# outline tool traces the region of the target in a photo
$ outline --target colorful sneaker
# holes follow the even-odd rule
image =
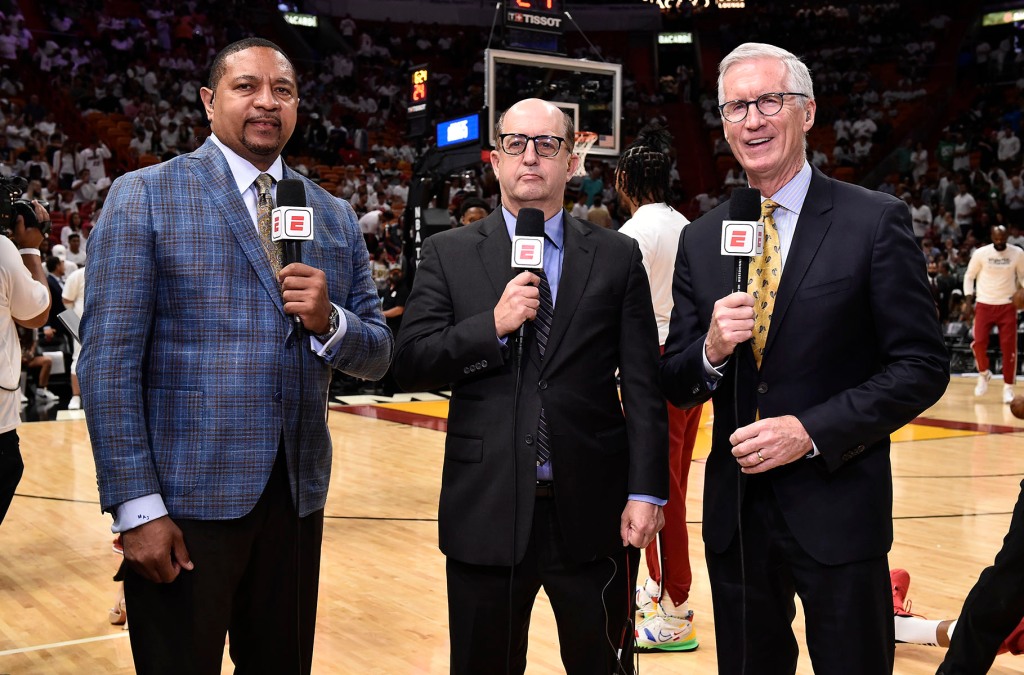
[[[124,553],[121,534],[118,534],[114,539],[112,543],[112,548],[113,552],[123,556]]]
[[[688,611],[685,617],[669,616],[660,611],[656,614],[646,619],[636,628],[635,648],[637,652],[687,652],[696,650],[699,644],[693,622],[693,611]]]
[[[893,600],[894,616],[908,617],[913,616],[921,616],[911,613],[912,602],[906,598],[910,583],[910,573],[903,569],[892,569],[890,573]]]
[[[635,594],[636,618],[636,625],[638,625],[648,618],[657,614],[658,599],[660,596],[660,585],[649,577],[643,586],[637,586]]]
[[[986,370],[979,373],[977,383],[974,391],[974,395],[979,397],[984,395],[988,391],[989,381],[991,379],[992,375],[991,371]]]

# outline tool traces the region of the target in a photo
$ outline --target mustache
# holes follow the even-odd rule
[[[271,122],[275,124],[280,125],[281,121],[279,116],[274,115],[261,115],[248,118],[246,120],[247,123],[252,122]]]

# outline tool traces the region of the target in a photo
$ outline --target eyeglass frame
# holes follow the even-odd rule
[[[566,145],[571,153],[571,148],[564,137],[548,134],[544,134],[531,137],[520,133],[503,133],[498,135],[498,147],[506,154],[510,156],[520,156],[524,154],[530,141],[533,141],[534,149],[537,155],[544,158],[552,158],[558,155],[563,145]],[[519,136],[526,140],[523,151],[518,153],[510,153],[504,147],[503,139],[510,136]],[[537,140],[543,138],[558,140],[558,146],[553,155],[542,155],[539,151],[537,145]]]
[[[785,96],[801,96],[810,99],[809,95],[797,92],[767,92],[760,95],[755,99],[751,100],[747,100],[737,99],[728,101],[718,106],[718,108],[723,119],[731,123],[739,123],[744,121],[749,113],[749,106],[753,104],[760,114],[766,117],[772,117],[780,113],[785,107]],[[757,103],[760,99],[768,96],[778,96],[782,98],[782,105],[779,110],[774,113],[767,113],[763,112]],[[724,113],[724,108],[729,104],[741,103],[745,106],[743,116],[736,120],[731,120],[726,117]]]

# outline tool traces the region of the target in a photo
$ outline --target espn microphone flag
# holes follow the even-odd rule
[[[312,209],[308,207],[282,206],[274,209],[272,216],[272,238],[273,242],[284,241],[313,241],[313,228]]]
[[[746,290],[750,256],[761,256],[764,246],[764,226],[760,219],[760,192],[752,188],[735,188],[732,193],[729,203],[729,219],[722,222],[721,255],[735,257],[734,278],[733,291],[738,292]]]
[[[512,242],[512,257],[511,266],[520,270],[529,269],[543,269],[544,245],[544,219],[543,212],[538,209],[530,208],[522,208],[517,217],[515,232]]]

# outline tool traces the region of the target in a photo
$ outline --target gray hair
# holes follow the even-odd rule
[[[786,50],[769,44],[749,42],[737,47],[724,58],[719,66],[719,75],[717,84],[719,105],[725,103],[724,94],[724,77],[729,68],[740,63],[752,60],[769,58],[781,61],[786,69],[785,87],[790,91],[806,94],[808,98],[798,97],[801,107],[806,107],[806,101],[814,99],[813,82],[808,68],[798,57]]]

